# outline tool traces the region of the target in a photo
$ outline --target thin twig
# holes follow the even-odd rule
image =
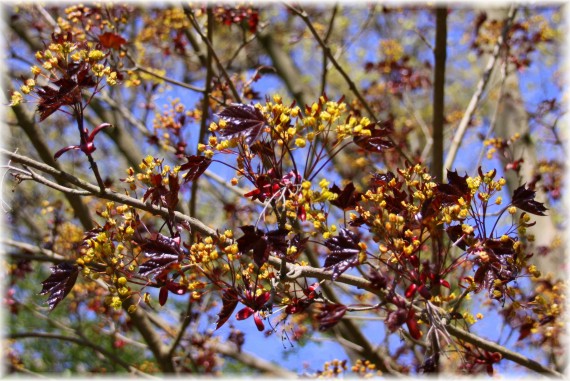
[[[326,86],[328,70],[328,62],[326,52],[323,51],[322,66],[321,85],[321,89],[320,94],[324,94],[326,90]],[[330,37],[334,28],[334,22],[336,18],[338,11],[338,3],[333,8],[332,13],[324,40],[325,44],[327,44]]]
[[[197,92],[202,92],[205,90],[196,86],[179,81],[163,75],[159,74],[152,70],[146,68],[146,67],[142,66],[138,63],[131,57],[129,53],[125,54],[129,60],[133,63],[134,67],[125,70],[139,71],[143,72],[156,78],[168,83],[184,88]]]
[[[486,135],[484,141],[489,139],[495,128],[504,94],[506,89],[505,85],[507,77],[507,62],[506,57],[501,66],[501,79],[499,93],[497,103]],[[481,166],[483,159],[485,150],[483,146],[479,155],[477,163],[475,170]]]
[[[47,261],[56,263],[61,262],[67,261],[66,258],[50,250],[34,245],[9,239],[0,239],[1,244],[17,248],[23,251],[32,254],[24,254],[14,253],[9,256],[16,257],[20,257],[23,259],[30,259],[42,261]]]
[[[149,203],[145,203],[135,198],[123,194],[110,191],[100,194],[99,187],[60,170],[54,168],[46,164],[34,160],[25,156],[15,154],[7,150],[0,148],[0,153],[10,158],[15,162],[26,165],[49,174],[57,178],[62,181],[66,181],[82,189],[86,190],[99,197],[108,200],[118,202],[168,218],[169,218],[169,213],[168,209],[156,206]],[[178,221],[187,223],[202,234],[212,236],[216,234],[215,230],[207,226],[203,223],[196,219],[175,211],[174,216]]]
[[[534,371],[538,373],[563,378],[564,375],[552,369],[548,368],[533,360],[518,353],[512,351],[504,347],[473,334],[460,329],[451,325],[447,325],[446,328],[449,333],[457,338],[474,345],[479,348],[483,349],[490,352],[497,352],[501,354],[503,358],[507,359]]]
[[[101,91],[99,94],[99,98],[121,114],[123,117],[145,136],[148,137],[152,136],[152,134],[143,122],[136,118],[130,110],[114,100],[107,91]]]
[[[350,77],[342,67],[332,53],[331,49],[321,38],[309,18],[307,13],[303,9],[298,9],[285,3],[286,7],[292,12],[301,18],[305,23],[318,43],[321,47],[328,58],[341,75],[349,87],[352,92],[357,98],[361,104],[366,110],[372,120],[378,122],[376,114],[360,92],[354,81]],[[386,137],[393,143],[395,148],[404,159],[410,162],[411,161],[399,146],[390,136]]]
[[[91,195],[91,192],[83,190],[79,190],[62,186],[32,171],[28,167],[24,166],[24,167],[28,172],[29,180],[34,180],[39,183],[47,186],[54,189],[66,194],[73,194],[83,196]]]
[[[206,71],[205,86],[202,101],[202,108],[201,113],[202,117],[200,125],[200,129],[198,139],[198,143],[204,143],[207,132],[210,108],[209,100],[208,100],[211,90],[211,84],[213,76],[213,56],[214,50],[212,44],[209,44],[208,47],[206,59]],[[199,179],[192,183],[189,210],[190,217],[196,217],[196,208],[197,204]],[[212,8],[208,7],[207,10],[207,37],[208,41],[213,41],[214,16]]]
[[[241,98],[238,93],[236,88],[227,71],[222,64],[213,47],[211,40],[206,36],[202,33],[200,26],[196,20],[194,14],[192,10],[188,5],[184,4],[183,9],[186,16],[209,49],[211,51],[212,57],[216,62],[220,71],[225,78],[232,94],[236,102],[241,103]]]
[[[480,100],[487,85],[501,49],[506,40],[507,34],[514,19],[517,11],[517,5],[512,5],[509,10],[501,33],[494,48],[491,56],[481,78],[465,112],[459,124],[454,136],[445,161],[444,164],[444,169],[451,170],[457,154],[462,142],[464,135],[473,115],[476,110]],[[447,180],[446,170],[444,172],[444,180]]]

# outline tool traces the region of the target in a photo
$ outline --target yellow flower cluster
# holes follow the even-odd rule
[[[160,138],[159,143],[164,150],[172,150],[177,142],[173,140],[176,135],[180,134],[181,130],[188,121],[197,121],[201,119],[201,111],[197,110],[186,110],[185,106],[180,101],[180,99],[176,98],[171,101],[169,105],[165,105],[164,110],[156,113],[153,122],[154,135]]]
[[[86,32],[98,29],[101,31],[108,30],[117,30],[116,24],[127,24],[129,11],[126,5],[114,5],[112,10],[113,14],[110,19],[106,17],[108,15],[102,3],[94,4],[87,6],[83,4],[73,5],[68,7],[64,10],[65,17],[58,17],[57,22],[60,29],[65,32],[69,31],[73,33],[74,37],[77,41],[84,41],[88,38]]]
[[[139,33],[137,37],[137,43],[153,42],[158,41],[166,41],[170,42],[172,38],[171,35],[172,30],[181,29],[187,29],[190,25],[188,19],[181,8],[168,8],[152,14],[145,14],[143,22],[144,26]]]
[[[565,328],[565,311],[566,299],[565,295],[566,287],[563,281],[558,281],[551,286],[546,282],[539,281],[535,288],[536,296],[531,305],[533,305],[532,311],[537,315],[537,321],[535,321],[534,328],[531,329],[531,333],[541,333],[546,337],[558,339]],[[548,325],[540,324],[540,321],[553,320],[556,322]]]
[[[106,54],[100,50],[95,48],[93,43],[76,43],[65,41],[62,43],[51,43],[46,50],[36,52],[36,58],[44,69],[51,73],[46,76],[48,79],[50,74],[57,77],[57,72],[65,72],[67,65],[71,63],[87,62],[91,65],[93,73],[98,77],[106,77],[108,85],[115,85],[117,82],[117,73],[108,66],[98,63],[106,58]],[[31,70],[35,78],[42,73],[42,69],[34,65]]]
[[[346,360],[340,361],[342,360],[334,359],[335,360],[325,362],[323,366],[323,371],[318,374],[318,378],[326,378],[337,377],[347,370]]]
[[[372,363],[368,360],[363,361],[363,360],[358,359],[351,368],[351,371],[361,377],[365,378],[369,378],[381,376],[382,372],[376,369],[376,365]]]
[[[89,64],[93,73],[97,78],[106,79],[108,85],[112,86],[117,84],[117,72],[113,71],[110,67],[98,62],[106,59],[106,54],[100,50],[96,49],[92,43],[80,43],[68,41],[64,41],[60,43],[51,43],[45,50],[37,51],[35,56],[38,61],[40,66],[33,65],[30,69],[33,77],[25,80],[18,91],[12,92],[10,106],[18,106],[23,100],[23,94],[27,95],[33,92],[36,86],[39,77],[43,77],[48,81],[67,76],[67,71],[70,64],[75,63],[85,62]]]
[[[154,187],[161,184],[165,186],[169,184],[169,176],[172,175],[177,176],[180,170],[180,166],[176,166],[172,168],[168,165],[163,165],[163,159],[156,158],[148,154],[141,162],[139,165],[141,172],[135,173],[135,170],[130,166],[126,171],[128,177],[122,180],[124,182],[130,184],[130,189],[133,190],[137,189],[137,180],[144,186],[149,187]],[[161,175],[160,184],[157,185],[155,175]]]
[[[486,154],[487,159],[492,159],[495,152],[506,148],[510,146],[520,138],[520,133],[516,133],[508,139],[497,137],[486,139],[483,144],[489,148]]]
[[[203,263],[207,263],[211,261],[215,261],[219,258],[219,254],[216,248],[216,246],[212,237],[207,237],[202,240],[193,244],[190,249],[190,262],[198,264]]]

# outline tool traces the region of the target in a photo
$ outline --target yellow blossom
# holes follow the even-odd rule
[[[20,104],[22,102],[23,98],[22,94],[16,91],[12,93],[10,106],[16,106]]]
[[[102,60],[104,57],[105,59],[105,53],[99,50],[91,50],[87,56],[90,60],[97,61]]]

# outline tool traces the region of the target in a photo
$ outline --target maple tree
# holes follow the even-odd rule
[[[559,22],[548,19],[561,9],[510,6],[501,19],[491,19],[485,11],[437,7],[394,8],[379,5],[314,7],[291,3],[262,8],[247,4],[169,5],[157,9],[105,3],[64,7],[27,5],[10,9],[9,31],[12,38],[7,122],[12,136],[3,149],[6,188],[14,190],[3,198],[9,236],[3,239],[9,265],[4,302],[9,308],[6,361],[10,372],[132,373],[138,375],[191,373],[213,375],[253,371],[273,376],[410,375],[439,373],[486,374],[521,372],[560,376],[564,367],[564,277],[541,268],[541,261],[558,255],[554,241],[550,247],[536,245],[534,226],[551,217],[560,201],[564,150],[558,124],[563,114],[559,90],[553,99],[540,98],[530,116],[535,134],[546,135],[549,155],[537,162],[533,178],[524,178],[525,156],[516,150],[520,133],[505,139],[494,133],[498,106],[481,101],[484,93],[498,103],[509,100],[504,87],[507,76],[558,60]],[[284,365],[281,354],[293,350],[311,353],[317,341],[330,340],[339,346],[327,361],[309,369]],[[457,73],[456,55],[467,54],[472,58],[490,57],[471,99],[458,93],[452,81],[473,81],[474,71]],[[303,68],[314,79],[303,81],[300,65],[317,51],[322,65]],[[360,56],[353,46],[365,36],[379,47]],[[501,321],[499,335],[487,334],[484,328]],[[64,350],[61,342],[70,342],[82,350]],[[448,43],[459,34],[463,45]],[[276,78],[282,87],[269,90]]]

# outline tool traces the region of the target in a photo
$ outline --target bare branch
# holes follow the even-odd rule
[[[444,115],[445,97],[445,76],[447,49],[447,13],[448,11],[446,7],[438,7],[436,10],[436,39],[434,53],[435,61],[433,95],[433,137],[431,174],[437,179],[441,179],[443,174],[444,138],[444,127],[445,119]]]
[[[18,122],[18,124],[23,130],[43,161],[52,167],[59,169],[60,167],[53,157],[47,145],[45,137],[42,131],[34,121],[32,116],[30,116],[21,106],[11,107]],[[85,229],[89,230],[93,228],[93,225],[89,209],[81,199],[79,195],[66,193],[65,196],[80,221]],[[66,186],[67,182],[64,181],[59,185]]]
[[[9,239],[0,239],[0,244],[10,246],[21,250],[26,253],[30,253],[31,254],[16,253],[8,254],[13,258],[52,262],[57,263],[68,261],[66,258],[50,250],[34,245]]]
[[[21,155],[15,154],[9,151],[0,148],[0,152],[17,163],[23,164],[49,174],[55,177],[61,181],[66,181],[80,188],[88,191],[92,194],[108,200],[118,202],[158,215],[168,218],[170,212],[165,208],[155,206],[149,203],[145,203],[135,198],[107,190],[101,194],[99,187],[95,185],[80,179],[74,176],[45,164]],[[199,232],[206,235],[215,235],[215,230],[207,226],[200,221],[176,211],[173,216],[179,221],[187,222],[193,228]]]
[[[562,374],[552,369],[548,368],[533,360],[518,353],[511,351],[508,349],[493,342],[484,339],[478,336],[460,329],[451,325],[447,325],[446,328],[450,334],[457,338],[474,345],[482,349],[492,352],[499,352],[504,358],[514,362],[538,373],[563,378]]]

